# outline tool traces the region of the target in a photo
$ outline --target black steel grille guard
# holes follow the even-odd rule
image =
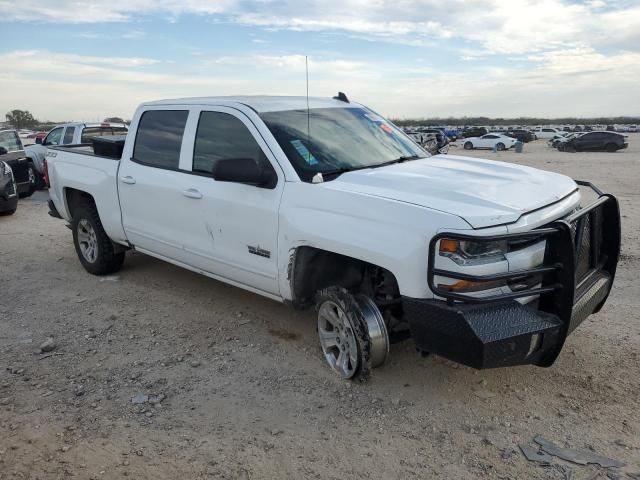
[[[618,201],[614,196],[603,192],[590,182],[575,180],[578,185],[592,189],[599,196],[596,200],[566,217],[543,227],[526,232],[504,234],[488,236],[479,236],[448,232],[441,232],[432,238],[429,245],[428,286],[435,295],[445,299],[452,305],[457,302],[470,303],[489,303],[532,296],[540,295],[539,310],[556,315],[566,323],[570,322],[573,305],[594,280],[599,272],[605,273],[610,277],[609,290],[614,278],[620,250],[621,229]],[[436,246],[442,238],[488,242],[502,240],[547,240],[543,264],[535,268],[483,276],[466,274],[435,268]],[[445,290],[435,284],[435,276],[478,282],[488,281],[515,280],[534,275],[543,275],[540,287],[482,297],[476,297],[467,294]],[[596,310],[605,302],[609,291]],[[585,260],[585,248],[589,257]]]

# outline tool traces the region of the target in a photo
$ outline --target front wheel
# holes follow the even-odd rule
[[[90,273],[96,275],[103,275],[116,272],[122,267],[125,256],[125,252],[114,253],[114,246],[104,230],[95,206],[91,204],[83,204],[78,207],[74,213],[72,223],[72,229],[75,248],[79,259],[85,269]]]
[[[321,349],[330,368],[341,377],[347,379],[355,378],[366,379],[371,368],[375,368],[383,364],[388,356],[389,348],[389,340],[385,322],[379,310],[373,301],[364,295],[353,295],[343,288],[335,286],[320,291],[317,296],[317,325]]]
[[[473,148],[473,144],[470,142],[465,142],[464,145],[464,149],[467,150],[472,150]]]
[[[27,198],[33,195],[37,188],[36,183],[36,173],[35,169],[32,164],[29,164],[28,170],[29,190],[25,192],[19,193],[19,198]]]

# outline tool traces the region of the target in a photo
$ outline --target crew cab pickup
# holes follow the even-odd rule
[[[341,94],[333,98],[309,98],[287,97],[216,97],[158,101],[142,104],[137,110],[126,138],[48,149],[51,211],[70,223],[78,258],[88,272],[99,275],[111,273],[122,267],[126,250],[133,249],[296,307],[316,306],[319,341],[328,366],[343,378],[364,377],[387,359],[390,343],[413,337],[417,349],[477,368],[532,364],[550,367],[558,356],[569,333],[605,303],[613,284],[620,246],[620,217],[616,199],[592,185],[562,175],[507,163],[450,155],[430,156],[388,120]]]

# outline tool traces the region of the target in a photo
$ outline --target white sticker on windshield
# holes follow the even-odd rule
[[[301,140],[295,139],[297,140],[291,140],[290,144],[291,143],[301,157],[306,161],[308,165],[314,165],[319,164],[317,160],[310,152],[307,147],[303,144]]]

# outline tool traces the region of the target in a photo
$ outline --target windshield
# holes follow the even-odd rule
[[[392,124],[376,114],[361,107],[352,108],[325,108],[311,109],[308,116],[307,110],[292,110],[262,113],[260,116],[276,139],[300,177],[304,181],[311,181],[312,177],[319,172],[329,175],[356,169],[368,168],[403,160],[428,157],[429,155]]]

